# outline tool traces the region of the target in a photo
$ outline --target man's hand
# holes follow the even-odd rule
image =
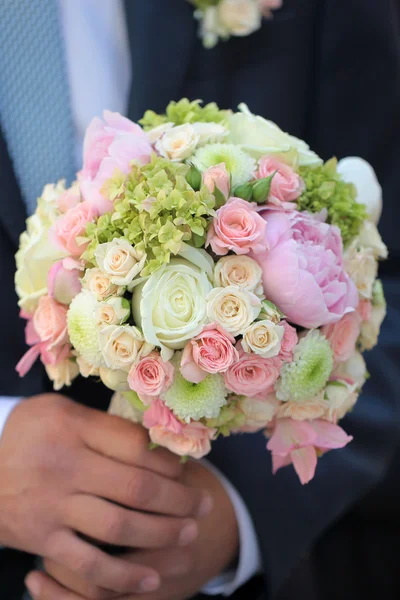
[[[40,555],[69,570],[90,585],[97,586],[123,594],[156,590],[160,584],[160,575],[154,565],[138,562],[134,564],[122,557],[112,557],[91,543],[91,539],[110,544],[155,551],[167,547],[178,547],[191,543],[198,535],[197,517],[205,516],[212,509],[212,499],[209,493],[179,481],[183,470],[177,457],[161,449],[149,452],[147,432],[141,427],[118,418],[79,405],[56,393],[35,397],[18,405],[10,415],[0,441],[0,544]]]
[[[27,584],[34,600],[107,600],[116,598],[122,600],[181,600],[192,597],[208,582],[226,569],[236,558],[238,551],[238,530],[234,511],[229,498],[216,477],[199,463],[190,462],[185,467],[182,480],[197,489],[207,489],[213,497],[214,509],[200,524],[200,534],[196,542],[184,549],[176,548],[164,550],[140,551],[126,555],[125,558],[134,564],[156,569],[161,575],[163,581],[159,590],[150,595],[114,594],[100,587],[89,585],[73,572],[51,560],[45,560],[45,568],[48,574],[37,572],[31,573],[27,579]]]

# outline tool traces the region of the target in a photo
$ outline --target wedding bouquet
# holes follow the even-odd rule
[[[359,158],[324,163],[305,142],[281,131],[276,124],[254,115],[243,104],[236,113],[184,99],[167,107],[165,115],[147,111],[139,125],[108,110],[89,125],[85,138],[83,167],[70,189],[62,182],[46,186],[21,238],[15,279],[22,317],[26,319],[26,340],[30,348],[16,368],[23,377],[39,356],[57,391],[78,376],[93,377],[115,392],[110,411],[144,424],[153,445],[162,446],[181,456],[200,458],[208,453],[216,436],[265,431],[275,471],[292,462],[302,483],[313,479],[318,457],[330,449],[341,448],[352,440],[337,423],[354,405],[368,374],[361,352],[374,347],[385,312],[383,289],[377,277],[378,260],[388,255],[374,223],[379,217],[380,187],[370,166]]]

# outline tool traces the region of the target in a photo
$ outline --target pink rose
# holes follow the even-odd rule
[[[69,257],[66,258],[55,263],[48,272],[48,292],[50,296],[62,304],[69,305],[74,297],[81,291],[81,280],[80,276],[83,269],[82,265],[77,261]]]
[[[292,362],[293,358],[293,351],[298,342],[298,337],[296,329],[290,325],[285,321],[281,321],[280,323],[284,328],[284,333],[283,338],[281,342],[281,348],[278,357],[282,362]]]
[[[215,435],[215,430],[206,427],[200,423],[195,422],[187,425],[182,425],[182,433],[173,433],[165,427],[161,425],[153,426],[149,431],[150,438],[152,442],[163,447],[180,456],[188,456],[199,459],[209,453],[211,449],[211,440]]]
[[[203,172],[203,183],[208,189],[210,193],[214,193],[215,187],[220,191],[226,200],[228,199],[230,190],[230,176],[228,172],[224,163],[220,163],[220,164],[210,167]]]
[[[158,352],[153,351],[138,362],[133,364],[129,372],[128,381],[130,388],[137,393],[143,402],[147,404],[155,397],[166,391],[173,381],[174,371],[173,365],[169,362],[164,362]]]
[[[112,210],[112,203],[102,196],[101,189],[106,180],[111,178],[116,170],[129,173],[131,160],[137,160],[143,164],[147,164],[150,160],[152,150],[150,142],[146,134],[141,127],[118,113],[103,111],[104,122],[98,118],[93,119],[86,132],[84,143],[84,161],[83,168],[79,175],[82,194],[85,200],[90,201],[98,210],[101,215]]]
[[[335,226],[329,225],[321,221],[321,215],[312,215],[295,211],[283,212],[264,210],[263,215],[267,222],[266,234],[270,245],[270,251],[252,256],[263,268],[263,279],[264,293],[286,316],[289,321],[306,328],[315,328],[338,321],[345,314],[354,310],[358,304],[358,293],[355,285],[345,271],[343,264],[343,246],[339,229]]]
[[[362,299],[359,303],[358,308],[357,306],[357,311],[361,318],[362,322],[370,321],[372,313],[372,304],[370,300]]]
[[[235,339],[218,324],[214,323],[206,326],[201,333],[192,339],[185,347],[182,357],[180,370],[183,376],[189,381],[195,383],[199,383],[206,377],[208,373],[221,373],[226,371],[240,357],[234,346]]]
[[[277,357],[271,358],[263,358],[255,354],[249,354],[240,349],[239,356],[239,360],[232,365],[224,375],[225,384],[228,389],[236,394],[251,397],[272,391],[275,381],[278,379],[281,366],[281,362]]]
[[[51,241],[57,246],[62,249],[75,258],[79,258],[87,248],[87,244],[78,244],[77,238],[84,235],[88,223],[92,222],[99,216],[97,211],[89,202],[83,202],[70,209],[70,210],[58,219],[50,230],[49,235]]]
[[[289,209],[296,208],[290,202],[296,200],[301,194],[304,189],[304,182],[296,172],[289,166],[271,155],[266,155],[260,158],[256,175],[257,179],[267,178],[274,174],[271,183],[270,193],[268,199],[269,203]]]
[[[181,434],[184,426],[178,420],[160,398],[154,398],[149,407],[145,412],[143,416],[143,425],[149,430],[154,427],[159,426],[172,433]]]
[[[230,249],[237,254],[246,254],[251,250],[255,253],[265,252],[268,248],[268,244],[266,236],[266,223],[262,217],[257,212],[255,203],[250,203],[242,199],[232,197],[227,203],[217,210],[216,216],[213,220],[208,230],[206,247],[210,245],[214,253],[218,255],[226,255]]]
[[[361,325],[361,318],[357,311],[345,314],[339,321],[333,324],[326,326],[322,329],[322,333],[326,336],[331,346],[334,356],[335,362],[346,362],[355,352],[357,339],[359,338]]]
[[[353,438],[345,433],[339,426],[324,420],[306,421],[296,421],[289,418],[277,419],[273,433],[267,445],[268,449],[272,452],[273,472],[275,473],[282,467],[292,463],[303,485],[307,483],[313,479],[317,463],[317,451],[325,451],[342,448],[348,444]]]

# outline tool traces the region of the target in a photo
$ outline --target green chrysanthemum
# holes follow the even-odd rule
[[[188,381],[182,376],[179,369],[181,360],[182,352],[176,352],[171,361],[175,367],[174,381],[170,387],[162,396],[166,406],[172,410],[177,417],[184,421],[188,422],[192,419],[197,421],[203,418],[218,418],[221,408],[225,405],[228,392],[224,384],[224,380],[221,375],[213,374],[208,375],[201,383],[195,384]]]
[[[305,183],[305,189],[298,201],[297,206],[299,211],[319,212],[326,207],[328,214],[327,222],[340,227],[344,244],[348,245],[358,234],[361,226],[367,217],[366,207],[356,201],[357,191],[354,185],[343,181],[337,170],[337,161],[334,157],[323,165],[315,167],[300,167],[300,173]]]
[[[216,103],[213,102],[201,107],[201,100],[190,101],[186,97],[177,102],[173,101],[167,106],[165,114],[158,114],[151,110],[147,110],[144,116],[139,122],[143,127],[147,131],[165,123],[171,122],[177,125],[188,123],[204,122],[223,123],[225,122],[230,111],[224,110],[220,110]]]
[[[93,295],[89,291],[84,290],[75,297],[71,304],[67,315],[68,333],[72,344],[79,354],[91,365],[95,367],[99,367],[105,365],[102,356],[99,344],[98,335],[97,321],[95,312],[97,303]]]
[[[332,371],[334,362],[332,350],[328,341],[318,330],[313,330],[308,333],[297,345],[294,350],[294,358],[292,363],[285,363],[282,367],[280,377],[276,385],[276,394],[278,399],[282,401],[304,401],[315,396],[319,392],[323,389]]]
[[[199,149],[192,158],[193,163],[201,172],[210,167],[221,163],[225,163],[226,167],[232,178],[232,189],[249,181],[256,167],[256,163],[254,159],[236,145],[231,144],[215,143]]]

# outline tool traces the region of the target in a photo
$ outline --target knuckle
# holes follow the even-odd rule
[[[119,543],[124,535],[125,527],[124,519],[115,511],[111,511],[107,517],[104,520],[102,524],[107,540],[111,542]]]
[[[141,507],[146,507],[149,503],[154,494],[154,487],[152,484],[152,479],[149,475],[144,472],[137,471],[131,479],[127,483],[127,489],[128,497],[132,503]]]
[[[85,579],[92,579],[93,574],[97,568],[97,560],[94,552],[88,551],[77,555],[71,556],[71,570],[75,572],[79,575]]]

